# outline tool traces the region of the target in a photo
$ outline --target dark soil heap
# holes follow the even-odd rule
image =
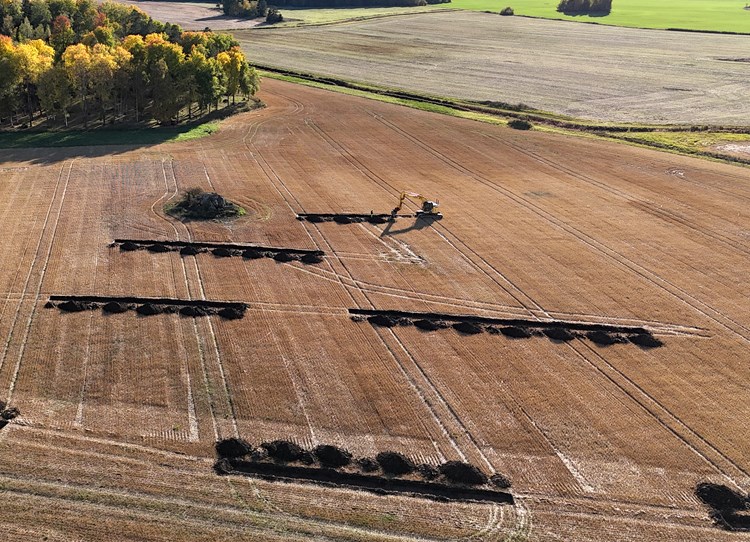
[[[218,458],[235,458],[244,456],[253,452],[252,446],[246,441],[240,438],[229,438],[217,442],[215,447]]]
[[[459,484],[474,485],[479,485],[487,483],[488,479],[486,475],[476,466],[466,463],[458,461],[448,461],[439,467],[441,474],[450,482]]]
[[[266,450],[270,458],[280,461],[287,462],[298,461],[305,459],[305,455],[310,454],[294,442],[283,440],[274,440],[276,441],[262,443],[260,446]]]
[[[237,205],[227,200],[222,196],[216,193],[210,192],[205,192],[198,188],[194,188],[187,191],[183,199],[175,205],[167,209],[168,213],[179,218],[199,220],[206,220],[237,217],[244,214],[244,210]]]
[[[336,468],[345,466],[351,463],[352,459],[352,454],[346,450],[332,445],[318,445],[313,451],[313,453],[318,460],[323,466]]]
[[[401,475],[408,474],[414,471],[416,467],[414,463],[402,454],[391,451],[387,451],[376,454],[376,460],[382,469],[386,474],[397,475]]]

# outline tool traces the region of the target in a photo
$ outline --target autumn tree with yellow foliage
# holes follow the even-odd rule
[[[234,104],[237,93],[247,98],[257,92],[259,78],[231,36],[209,32],[183,32],[179,27],[155,21],[137,8],[106,2],[97,6],[90,0],[0,0],[0,104],[0,123],[32,125],[37,111],[56,122],[59,114],[66,127],[72,114],[87,128],[93,115],[102,123],[137,122],[152,119],[164,124],[179,121],[180,114],[186,110],[189,118],[218,107],[223,95]],[[41,26],[38,32],[47,38],[29,39],[26,19],[36,32],[29,16],[33,7],[33,23]]]

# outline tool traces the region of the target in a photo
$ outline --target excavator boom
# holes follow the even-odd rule
[[[391,219],[395,219],[398,212],[402,209],[405,199],[408,198],[417,201],[421,204],[421,210],[417,211],[417,218],[426,217],[438,219],[442,219],[442,214],[435,209],[439,206],[439,202],[435,201],[429,200],[420,194],[406,191],[402,191],[399,198],[398,204],[391,212]]]

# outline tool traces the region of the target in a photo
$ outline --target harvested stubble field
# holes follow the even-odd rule
[[[750,112],[746,97],[750,89],[750,62],[735,60],[748,58],[750,36],[731,36],[606,27],[469,12],[443,12],[412,15],[317,27],[237,31],[233,33],[258,64],[358,81],[415,92],[473,100],[521,103],[538,109],[588,119],[625,122],[745,125]]]
[[[249,19],[224,15],[221,9],[217,7],[216,2],[178,1],[167,0],[163,1],[149,0],[127,0],[121,3],[136,6],[157,20],[179,25],[185,30],[202,31],[207,27],[214,31],[233,29],[242,29],[254,27],[262,23],[265,19]]]
[[[22,413],[0,432],[0,498],[6,539],[161,540],[381,540],[474,538],[485,540],[732,540],[742,536],[716,529],[693,491],[701,479],[747,489],[750,483],[750,443],[743,428],[750,413],[746,374],[750,321],[747,272],[750,183],[746,169],[593,140],[517,131],[269,80],[260,95],[269,107],[229,119],[211,139],[132,149],[0,151],[0,253],[3,299],[0,334],[7,343],[0,358],[0,395]],[[510,476],[516,505],[446,503],[213,474],[214,442],[235,435],[258,444],[283,437],[310,449],[320,443],[336,443],[361,458],[396,449],[421,464],[461,460]],[[648,328],[665,346],[646,350],[629,343],[602,347],[587,341],[518,340],[488,333],[466,335],[449,328],[433,334],[411,326],[380,327],[350,320],[351,308],[613,324]],[[44,310],[49,295],[93,295],[241,301],[249,305],[243,320]],[[321,264],[119,249],[113,239],[227,242],[325,251]],[[402,219],[386,224],[298,221],[297,213],[388,213],[403,188],[440,199],[444,219],[435,223]],[[249,211],[235,221],[179,222],[162,211],[181,191],[195,186],[222,194]]]

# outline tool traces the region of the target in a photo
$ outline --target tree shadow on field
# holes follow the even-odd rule
[[[0,148],[0,171],[4,163],[25,163],[42,166],[51,165],[74,158],[95,158],[126,153],[142,147],[144,145],[99,145],[95,146],[82,146],[58,147]]]
[[[421,230],[427,227],[432,227],[433,223],[438,219],[435,217],[420,216],[415,219],[413,224],[407,227],[396,230],[393,230],[394,221],[389,221],[380,236],[381,237],[389,235],[397,235],[406,233],[410,231],[416,231]]]

